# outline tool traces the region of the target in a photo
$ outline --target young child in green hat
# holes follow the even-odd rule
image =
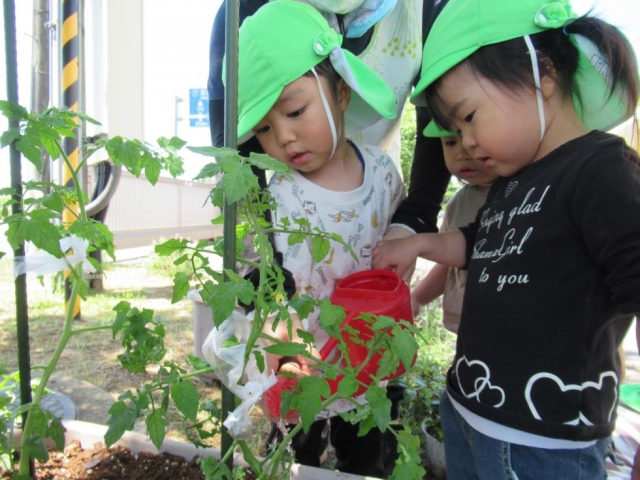
[[[473,224],[442,234],[420,234],[405,240],[379,242],[374,251],[374,267],[397,269],[399,274],[419,256],[450,266],[469,268],[454,361],[447,375],[447,391],[440,404],[448,479],[606,479],[606,460],[616,419],[621,367],[617,349],[640,308],[640,173],[637,154],[621,138],[604,132],[634,115],[638,100],[638,73],[633,50],[624,36],[613,26],[590,15],[578,17],[567,0],[449,0],[426,40],[422,76],[412,98],[426,100],[439,127],[460,133],[464,147],[473,158],[499,175]]]
[[[292,273],[298,294],[309,294],[316,298],[329,298],[338,280],[354,272],[370,269],[372,249],[384,234],[395,210],[404,197],[404,186],[391,158],[375,146],[355,144],[347,139],[346,132],[359,130],[383,117],[389,119],[396,115],[395,97],[389,87],[359,59],[341,47],[342,39],[314,7],[297,1],[279,0],[265,5],[243,23],[239,33],[238,112],[238,139],[254,134],[266,153],[293,169],[292,175],[273,176],[268,187],[277,204],[273,220],[305,218],[313,227],[340,234],[360,259],[356,262],[339,243],[333,243],[329,255],[319,263],[313,260],[309,238],[304,244],[289,245],[287,234],[274,235],[274,248],[283,255],[283,267]],[[374,428],[363,436],[358,436],[359,425],[352,425],[337,414],[354,408],[351,400],[341,399],[332,404],[306,434],[298,435],[293,444],[297,462],[319,466],[324,447],[321,437],[328,416],[331,429],[330,438],[336,452],[336,468],[345,472],[382,477],[391,473],[397,450],[385,443],[389,436]],[[303,328],[314,336],[316,346],[319,351],[328,338],[315,311],[303,321]],[[363,396],[354,400],[365,404]],[[287,27],[274,29],[273,24]]]
[[[484,205],[491,185],[498,177],[493,169],[473,159],[462,144],[462,138],[454,132],[441,130],[432,122],[427,125],[425,136],[440,137],[444,155],[444,160],[448,170],[463,186],[447,203],[439,232],[447,232],[468,224],[474,220],[479,209]],[[427,274],[411,292],[414,314],[418,314],[421,306],[427,305],[442,295],[442,321],[445,328],[451,332],[457,334],[461,318],[462,302],[465,288],[467,272],[463,269],[450,267],[440,264],[434,264]]]

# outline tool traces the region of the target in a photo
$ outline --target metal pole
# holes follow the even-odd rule
[[[33,0],[33,20],[32,65],[31,110],[35,113],[42,113],[49,107],[50,97],[50,37],[49,22],[50,15],[49,0]],[[47,182],[51,180],[49,155],[44,151],[42,159],[42,172],[38,171],[37,168],[33,167],[33,179]]]
[[[21,274],[15,280],[15,298],[18,356],[18,367],[20,379],[20,399],[21,405],[31,404],[31,380],[28,311],[26,274]],[[3,5],[6,60],[7,98],[10,102],[18,104],[17,43],[15,17],[15,5],[14,0],[5,0]],[[13,141],[9,147],[11,186],[15,191],[12,206],[12,215],[18,215],[22,213],[22,185],[21,156]],[[15,257],[25,255],[24,241],[13,252]],[[9,118],[9,128],[18,130],[19,122]],[[34,462],[30,460],[29,471],[31,476],[34,477]],[[27,420],[27,411],[22,414],[23,426]]]
[[[62,95],[63,105],[74,111],[78,112],[79,92],[80,88],[78,60],[79,56],[79,41],[78,0],[63,0],[62,9]],[[75,138],[65,137],[63,146],[72,168],[77,169],[79,161],[79,155],[81,134],[77,128]],[[66,226],[75,221],[78,210],[77,205],[69,205],[63,212],[61,219]],[[65,163],[62,167],[62,184],[69,188],[75,188],[70,170]],[[65,276],[65,296],[66,310],[70,309],[71,291],[71,283],[68,278],[71,272],[66,271]],[[73,319],[80,319],[80,298],[74,302]]]
[[[224,146],[231,149],[237,149],[237,121],[238,117],[237,100],[238,52],[239,6],[238,0],[227,0],[226,5],[226,21],[225,42],[226,68],[224,108]],[[236,218],[237,214],[235,203],[228,203],[225,197],[223,207],[224,216],[223,231],[224,250],[223,255],[223,268],[235,270]],[[233,393],[223,386],[222,391],[222,414],[224,419],[235,407],[235,399]],[[222,434],[221,450],[223,456],[231,448],[232,440],[227,429],[223,427]],[[229,468],[233,469],[233,459],[231,455],[227,463]],[[225,275],[224,281],[228,280]]]

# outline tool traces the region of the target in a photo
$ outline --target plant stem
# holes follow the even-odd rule
[[[54,371],[61,355],[68,342],[74,333],[72,326],[73,324],[73,312],[78,296],[81,282],[77,279],[81,273],[81,263],[77,269],[72,271],[72,275],[77,277],[74,281],[70,298],[70,305],[67,311],[62,333],[56,349],[44,370],[38,385],[34,392],[31,408],[40,406],[40,403],[49,379]],[[33,427],[32,423],[33,416],[29,415],[23,429],[23,433],[21,443],[21,452],[27,451],[26,446],[30,436]],[[30,455],[21,455],[20,459],[19,470],[20,475],[29,475],[29,463]]]

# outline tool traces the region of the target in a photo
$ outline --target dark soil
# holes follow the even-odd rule
[[[108,447],[98,444],[91,448],[82,448],[77,442],[73,442],[62,452],[51,452],[49,460],[45,463],[36,464],[36,480],[161,480],[205,480],[204,475],[195,460],[187,461],[181,457],[167,453],[155,455],[148,453],[133,454],[126,448],[116,446]],[[10,479],[10,473],[0,473],[0,479]]]

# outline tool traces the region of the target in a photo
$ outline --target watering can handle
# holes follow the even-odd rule
[[[329,338],[320,351],[320,358],[323,362],[327,358],[337,345],[339,340],[333,337],[329,337]],[[356,315],[356,311],[352,311],[345,319],[342,324],[340,328],[341,333],[344,327],[350,324]]]

